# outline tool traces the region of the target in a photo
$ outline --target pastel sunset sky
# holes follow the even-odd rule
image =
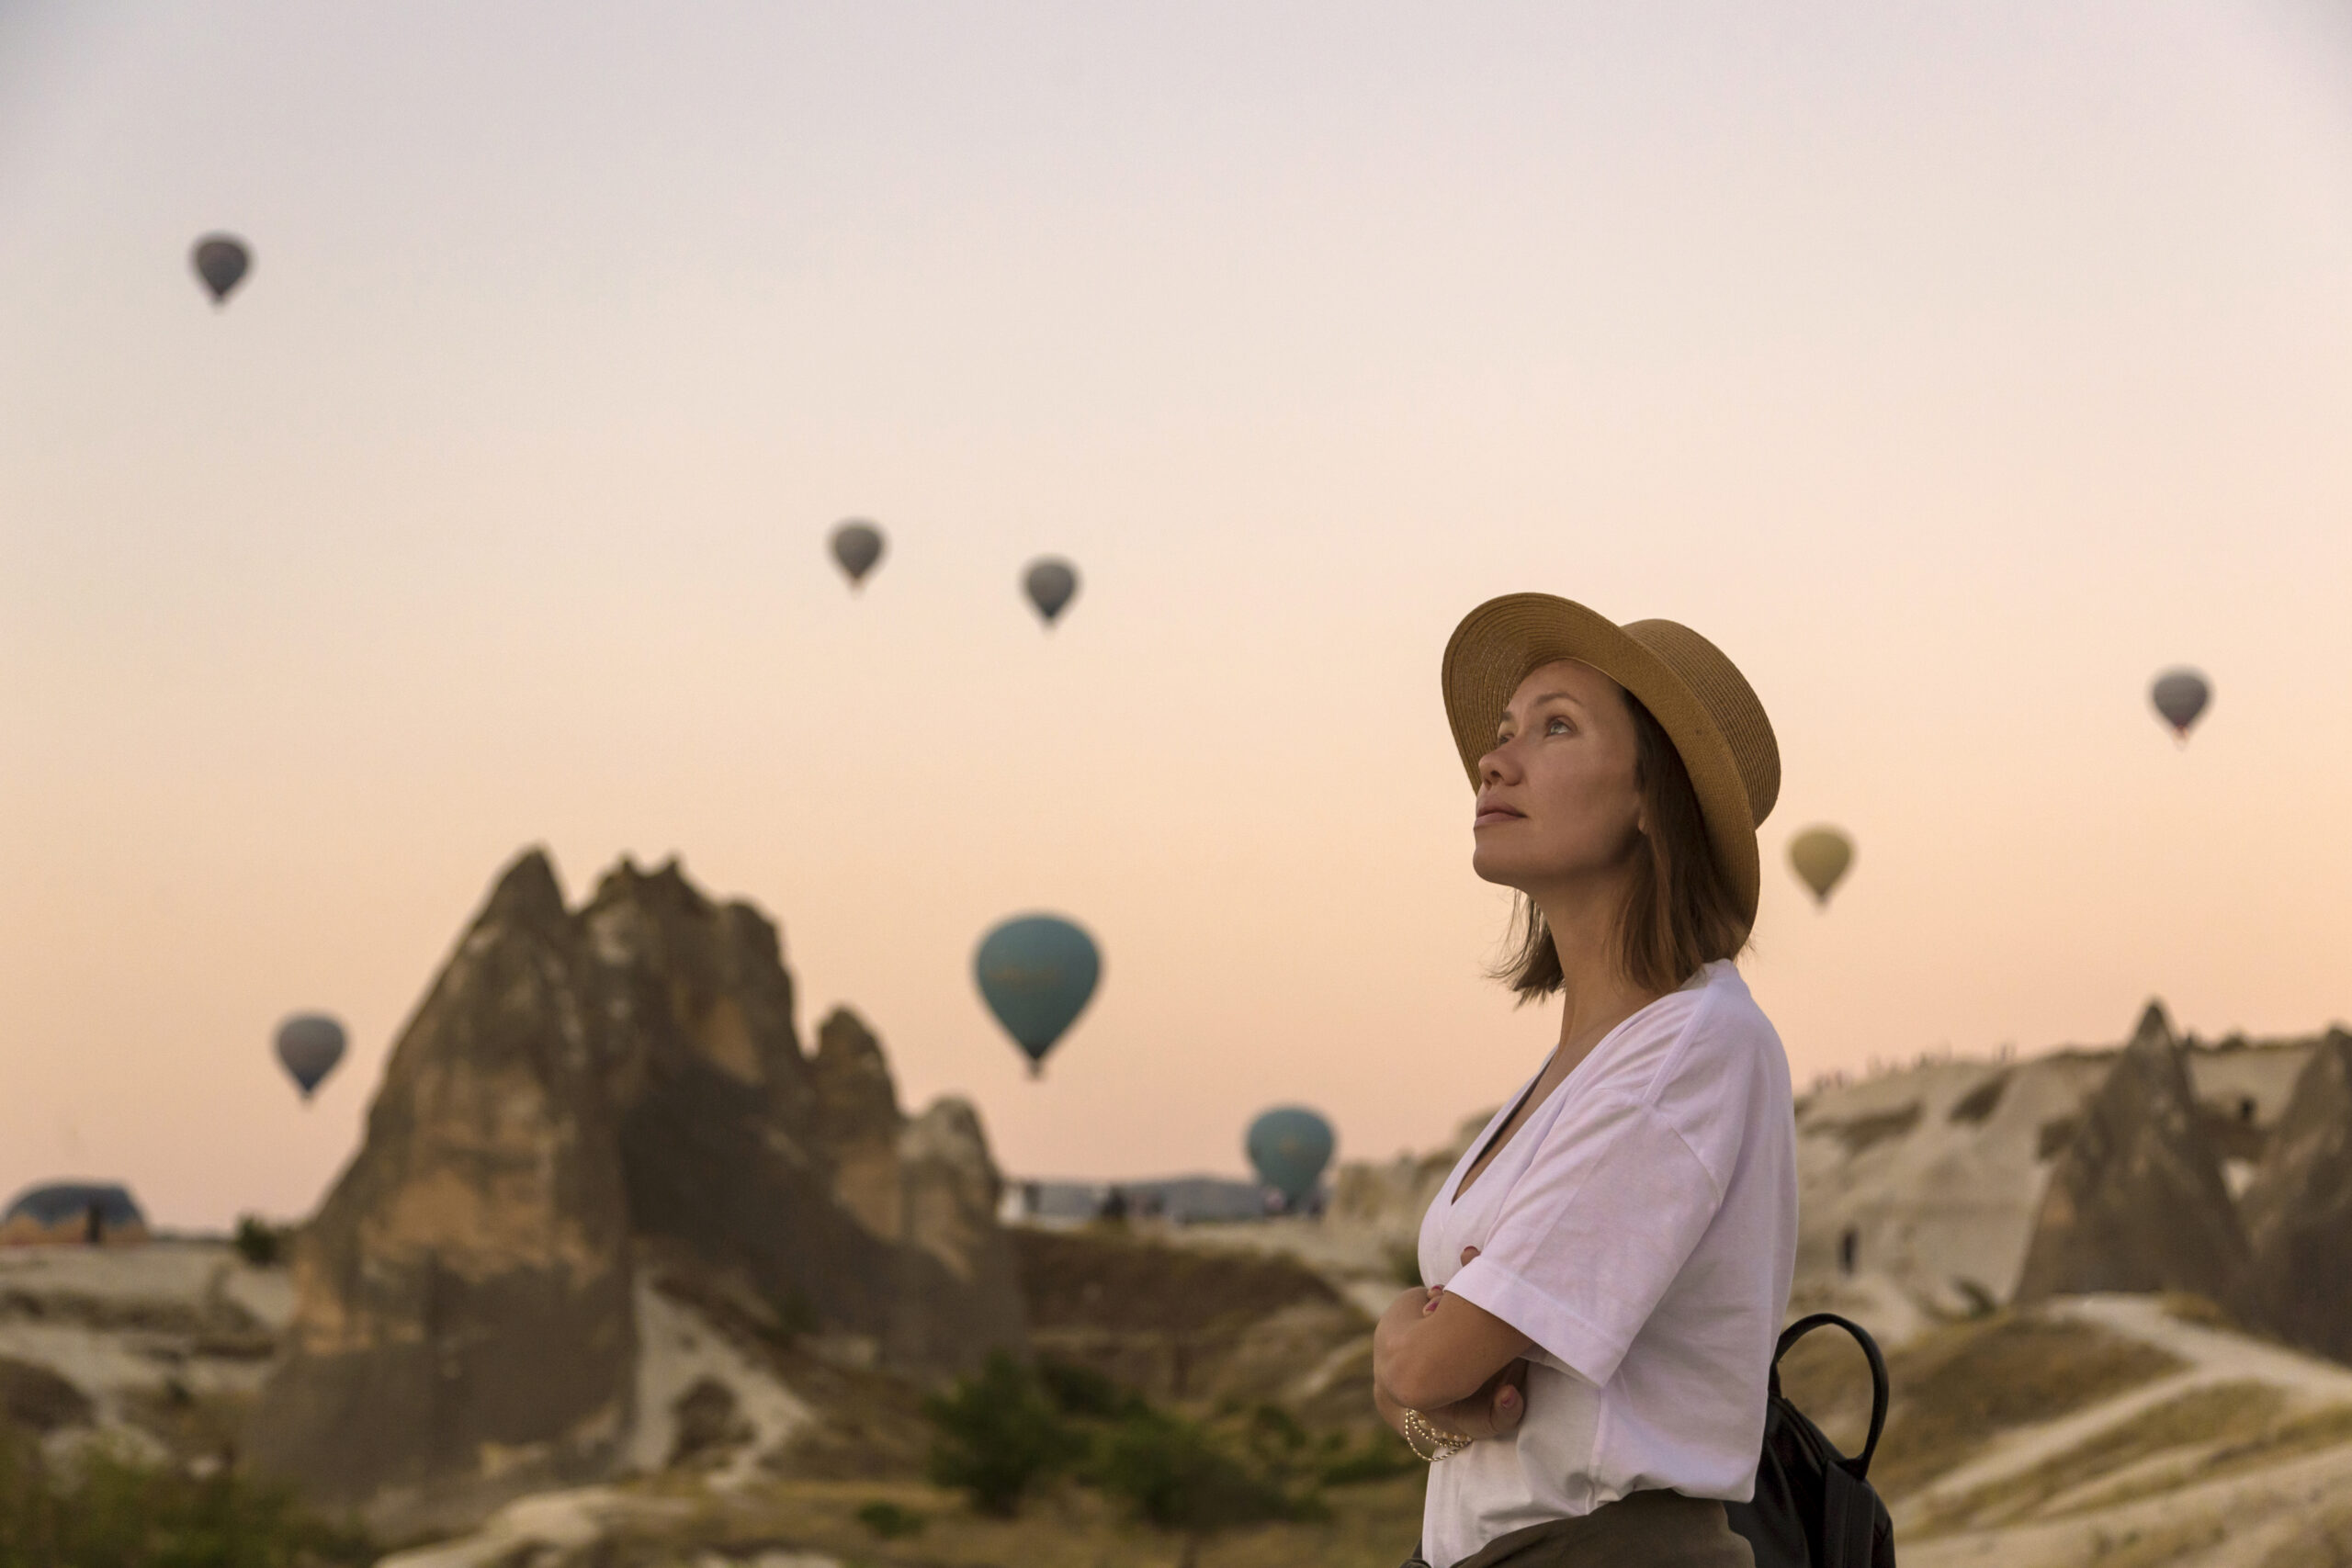
[[[2352,17],[2319,0],[1383,5],[0,4],[0,1195],[51,1176],[121,1178],[171,1225],[307,1213],[352,1151],[386,1051],[501,866],[544,843],[576,900],[618,856],[664,860],[779,920],[808,1025],[845,999],[881,1032],[910,1100],[968,1094],[1013,1173],[1104,1176],[1241,1169],[1240,1128],[1270,1103],[1320,1106],[1353,1158],[1429,1145],[1533,1070],[1556,1024],[1486,981],[1509,902],[1468,873],[1470,802],[1438,704],[1438,655],[1464,610],[1520,588],[1695,625],[1745,668],[1776,722],[1786,771],[1749,976],[1803,1078],[1884,1058],[2116,1039],[2152,993],[2199,1033],[2305,1032],[2352,1011]],[[973,944],[998,917],[1039,908],[1080,918],[1104,947],[1102,990],[1035,1084],[969,985]],[[315,1007],[350,1022],[353,1056],[305,1109],[267,1053],[279,1017]],[[1787,839],[1818,821],[1851,831],[1859,860],[1826,913],[1786,872]],[[2149,679],[2184,662],[2212,677],[2214,705],[2186,748],[2149,711]],[[1016,594],[1023,564],[1050,551],[1080,564],[1080,596],[1049,635]],[[252,242],[254,273],[216,312],[186,257],[215,228]],[[878,519],[892,551],[855,597],[823,553],[842,516]]]

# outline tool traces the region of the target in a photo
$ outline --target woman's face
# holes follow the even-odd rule
[[[1481,760],[1475,823],[1474,869],[1483,879],[1530,894],[1614,873],[1624,865],[1642,826],[1635,727],[1622,687],[1586,663],[1562,660],[1538,668],[1518,686],[1499,724],[1496,745]]]

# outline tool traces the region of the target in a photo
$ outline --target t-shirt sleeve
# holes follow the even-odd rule
[[[1627,1349],[1691,1254],[1721,1205],[1721,1189],[1682,1135],[1644,1100],[1614,1098],[1580,1108],[1572,1124],[1555,1125],[1516,1184],[1481,1254],[1447,1281],[1445,1289],[1513,1325],[1568,1369],[1598,1386],[1609,1382]]]

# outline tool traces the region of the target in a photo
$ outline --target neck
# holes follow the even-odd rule
[[[1624,975],[1619,953],[1618,922],[1625,891],[1622,875],[1544,891],[1536,897],[1561,964],[1563,1006],[1559,1041],[1562,1058],[1570,1066],[1603,1035],[1633,1013],[1657,998]]]

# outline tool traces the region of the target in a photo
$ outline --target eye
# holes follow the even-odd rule
[[[1565,716],[1554,716],[1546,722],[1545,734],[1550,735],[1566,735],[1573,733],[1573,728],[1570,723]]]

